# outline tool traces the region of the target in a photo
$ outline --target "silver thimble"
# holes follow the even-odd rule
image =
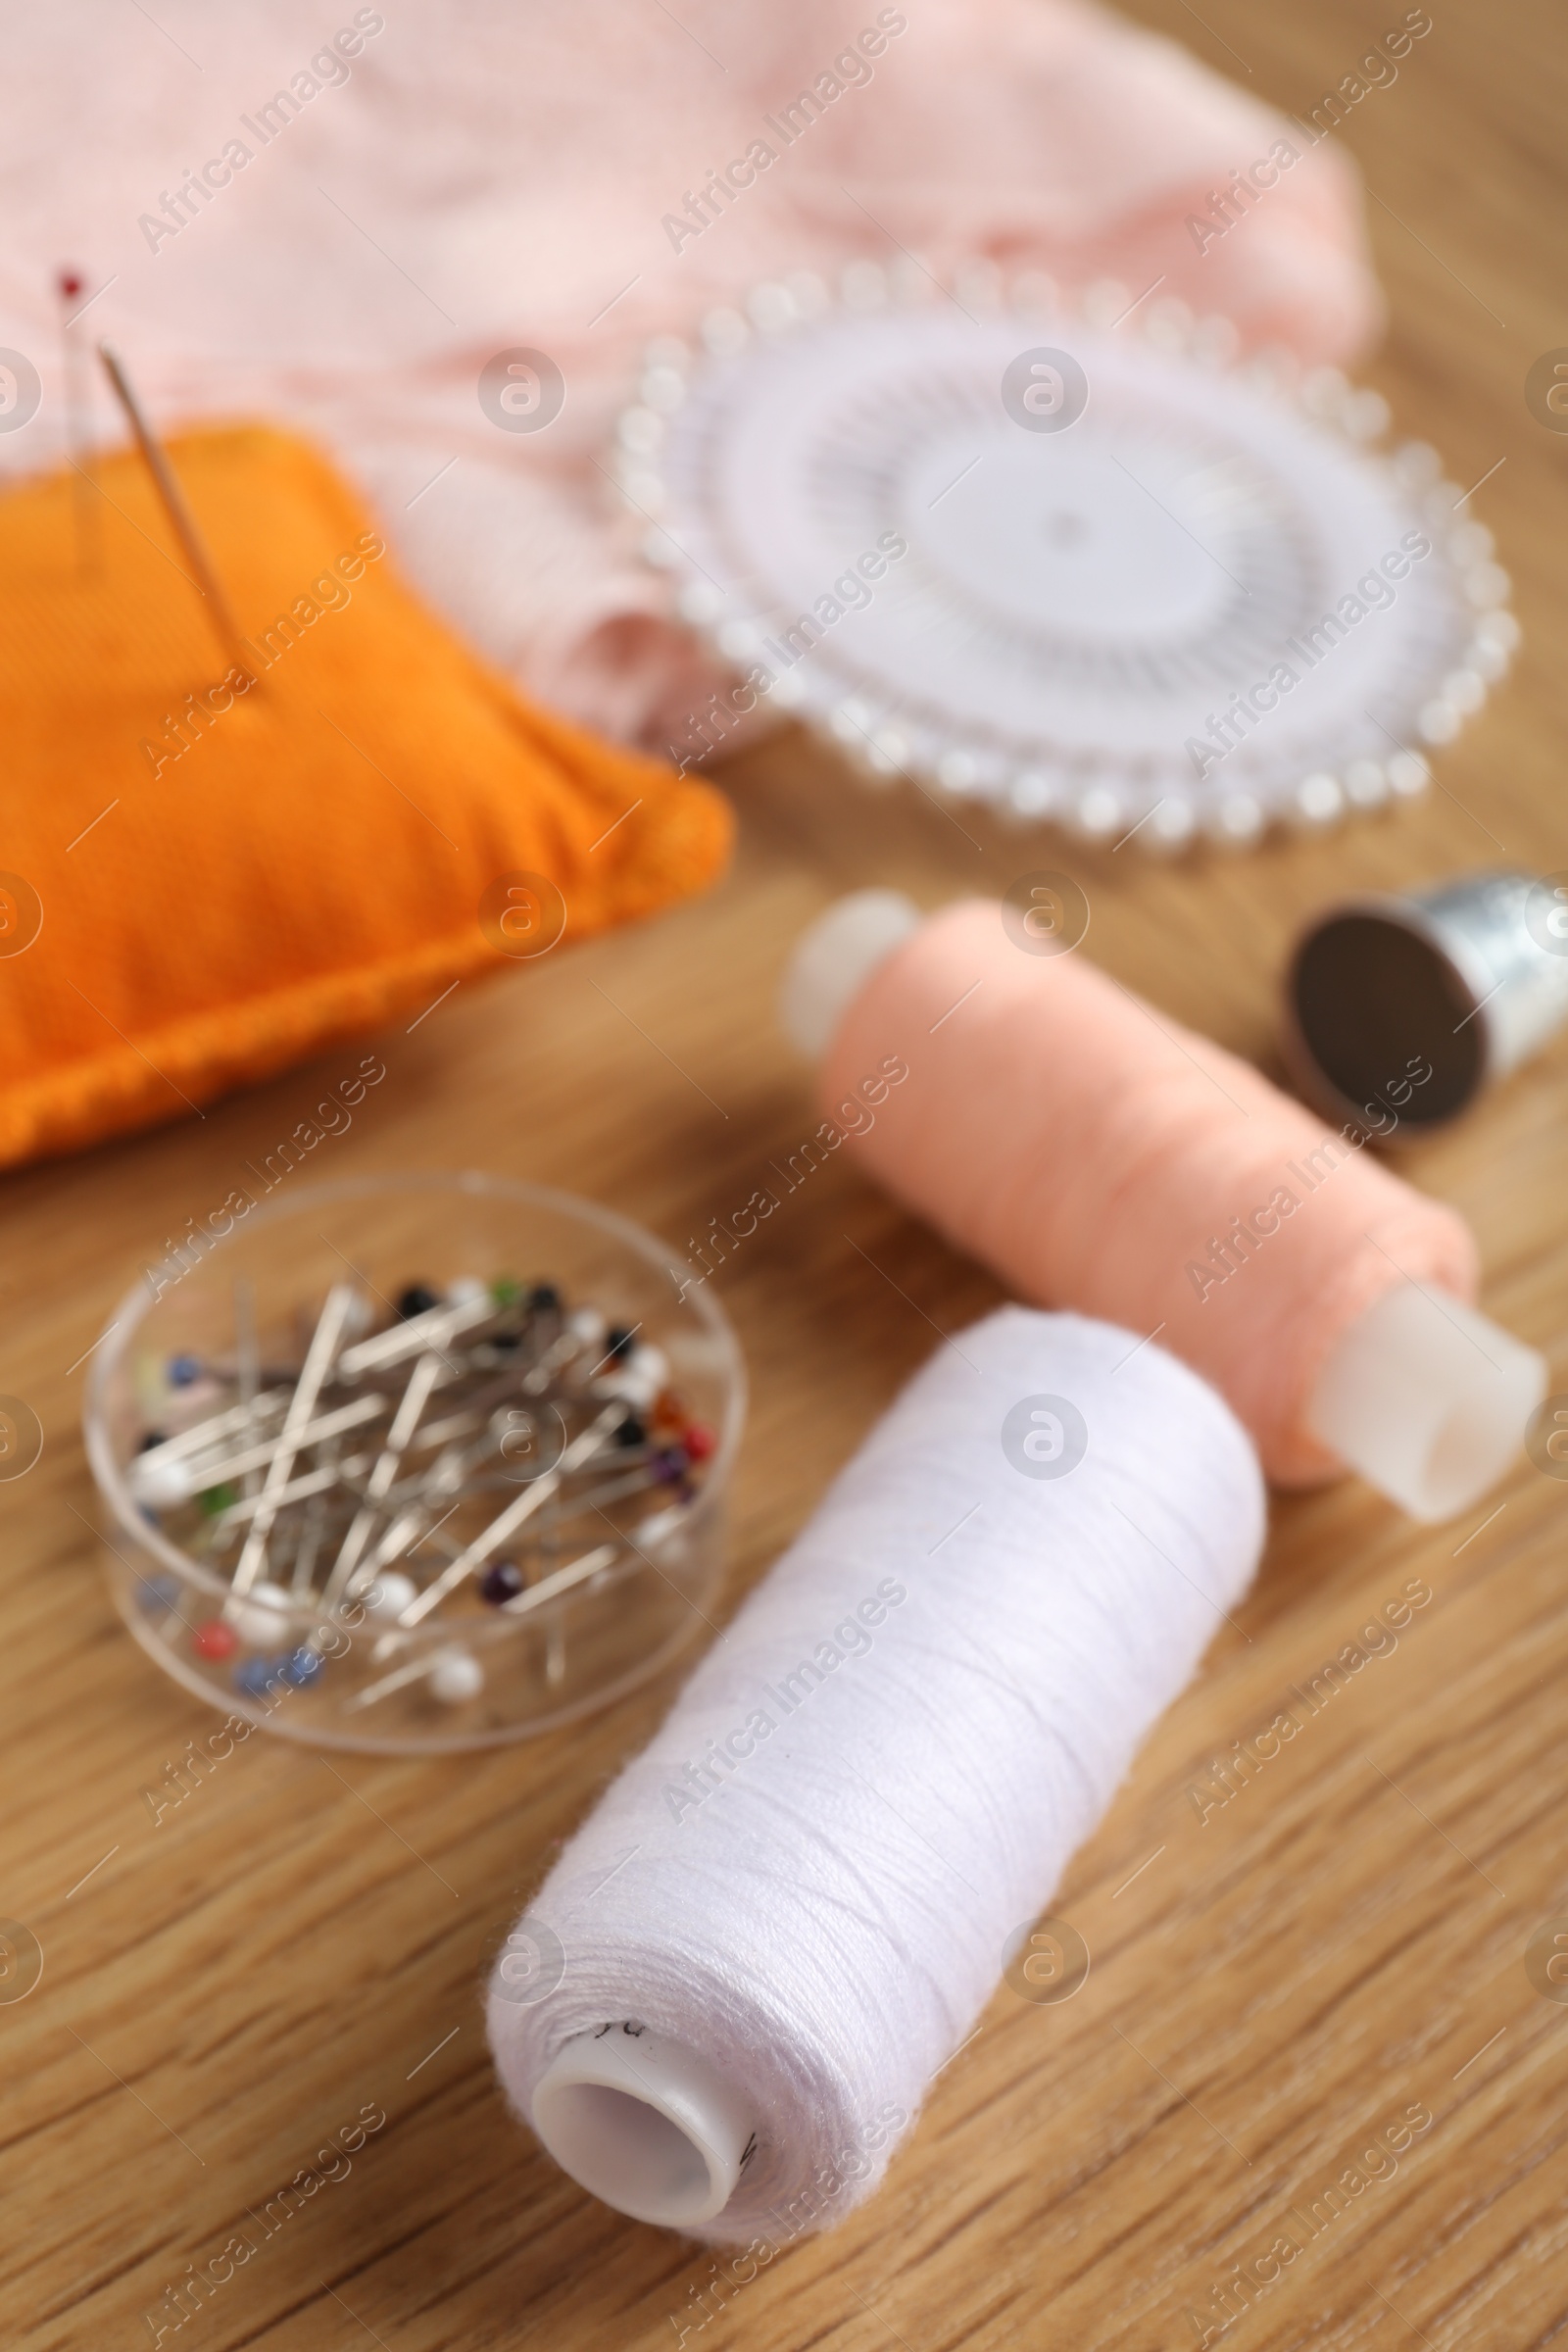
[[[1285,1053],[1298,1088],[1325,1114],[1383,1136],[1430,1131],[1459,1116],[1489,1086],[1535,1053],[1568,1017],[1568,871],[1540,878],[1523,872],[1485,871],[1405,894],[1348,899],[1314,916],[1296,943],[1285,983]]]

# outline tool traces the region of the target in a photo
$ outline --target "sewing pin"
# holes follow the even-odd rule
[[[503,1603],[498,1614],[512,1618],[521,1617],[534,1613],[576,1586],[597,1575],[615,1559],[620,1548],[616,1544],[605,1543],[543,1579],[525,1592]]]
[[[296,1452],[380,1416],[387,1408],[387,1400],[377,1395],[357,1398],[292,1433],[288,1429],[216,1461],[201,1457],[172,1462],[161,1449],[142,1458],[146,1465],[132,1481],[139,1494],[151,1487],[157,1491],[145,1493],[145,1499],[171,1502],[213,1488],[269,1465],[286,1445]]]
[[[327,1498],[325,1494],[312,1497],[304,1515],[300,1544],[291,1568],[290,1587],[297,1598],[309,1599],[314,1592],[315,1565],[320,1549],[326,1520]],[[334,1479],[347,1478],[353,1464],[339,1460],[336,1441],[331,1441],[328,1447],[329,1463]]]
[[[350,1285],[338,1284],[329,1293],[310,1344],[294,1394],[287,1408],[281,1440],[270,1463],[249,1533],[233,1577],[232,1596],[242,1597],[259,1576],[267,1556],[267,1544],[284,1487],[288,1485],[294,1457],[313,1417],[319,1390],[337,1353],[343,1331],[356,1302],[356,1294]]]
[[[249,1408],[256,1402],[260,1380],[260,1348],[257,1323],[254,1283],[248,1277],[236,1277],[232,1287],[236,1379],[242,1407]],[[245,1474],[244,1492],[250,1495],[258,1491],[259,1482],[254,1471]]]
[[[625,1408],[618,1400],[607,1405],[590,1425],[566,1446],[555,1468],[539,1478],[486,1527],[403,1614],[397,1623],[405,1629],[416,1625],[492,1554],[529,1517],[555,1495],[566,1476],[592,1455],[609,1430],[624,1417]]]
[[[126,376],[122,361],[107,342],[100,341],[97,352],[122,408],[171,524],[180,544],[200,594],[207,601],[216,633],[234,663],[256,682],[254,660],[249,654],[189,510],[166,451],[153,432]]]
[[[385,1369],[426,1348],[437,1348],[481,1321],[492,1319],[496,1310],[488,1296],[445,1305],[439,1303],[343,1350],[338,1367],[341,1378],[354,1379],[368,1371]]]
[[[403,1666],[343,1703],[343,1712],[356,1711],[424,1677],[430,1680],[435,1695],[446,1703],[457,1703],[476,1695],[483,1685],[483,1672],[470,1653],[454,1643]]]
[[[516,1617],[529,1614],[560,1598],[567,1591],[603,1572],[617,1556],[618,1545],[605,1543],[505,1604],[499,1614]],[[444,1652],[418,1659],[394,1670],[344,1702],[343,1712],[357,1711],[433,1672]],[[561,1678],[559,1673],[547,1677],[555,1682]]]
[[[256,1419],[284,1411],[289,1392],[281,1389],[270,1391],[208,1418],[149,1447],[136,1457],[137,1464],[160,1465],[197,1455],[220,1440],[246,1430]]]
[[[330,1611],[350,1589],[362,1552],[443,1366],[443,1356],[432,1348],[419,1356],[406,1386],[380,1454],[368,1479],[362,1503],[345,1537],[324,1588],[322,1606]]]
[[[428,1509],[416,1503],[401,1511],[381,1538],[365,1565],[361,1582],[368,1583],[393,1561],[416,1546],[427,1528],[430,1515]]]
[[[295,1502],[324,1495],[369,1467],[370,1456],[365,1455],[327,1462],[289,1481],[273,1493],[240,1499],[219,1513],[214,1525],[220,1537],[230,1533],[247,1520],[254,1520],[265,1506],[273,1513]]]

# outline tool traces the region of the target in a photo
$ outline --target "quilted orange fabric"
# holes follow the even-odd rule
[[[73,472],[27,482],[0,502],[0,1166],[157,1122],[432,1002],[453,982],[499,970],[563,928],[562,945],[656,910],[713,880],[728,856],[732,818],[715,791],[534,709],[432,617],[398,579],[369,516],[318,453],[270,427],[243,426],[175,438],[169,451],[245,644],[226,648],[135,453],[97,458],[93,492]]]

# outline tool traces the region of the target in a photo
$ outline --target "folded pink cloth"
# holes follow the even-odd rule
[[[117,0],[84,0],[71,12],[28,11],[13,25],[0,103],[0,333],[42,376],[42,407],[9,434],[0,400],[0,468],[31,470],[63,454],[65,419],[56,269],[74,264],[97,298],[76,330],[117,342],[159,421],[265,412],[315,431],[368,489],[406,568],[467,635],[535,692],[602,727],[658,748],[710,683],[704,659],[669,616],[664,583],[645,573],[599,462],[648,337],[681,332],[762,278],[911,251],[939,275],[977,258],[1049,270],[1070,284],[1107,275],[1231,315],[1248,340],[1340,361],[1363,346],[1379,318],[1350,166],[1174,46],[1073,0],[424,0],[416,9],[262,0],[234,12],[165,0],[152,15]],[[540,433],[503,433],[481,411],[475,385],[486,359],[516,345],[544,349],[566,379],[563,413]],[[1212,234],[1209,199],[1284,138],[1299,155],[1225,234]],[[708,175],[751,155],[752,183],[701,220]],[[115,435],[117,422],[95,383],[93,430]]]

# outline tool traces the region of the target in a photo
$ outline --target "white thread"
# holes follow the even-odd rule
[[[1103,1323],[1009,1306],[939,1348],[872,1433],[800,1537],[698,1668],[651,1746],[619,1778],[559,1861],[525,1918],[527,1949],[557,1954],[535,1984],[492,1980],[489,2030],[505,2087],[525,2120],[540,2077],[573,2038],[628,2019],[701,2057],[751,2118],[758,2141],[724,2209],[690,2231],[713,2243],[782,2235],[836,2220],[870,2191],[933,2076],[970,2032],[1001,1976],[1008,1940],[1043,1910],[1069,1856],[1100,1819],[1150,1724],[1182,1688],[1255,1568],[1265,1522],[1262,1482],[1250,1442],[1222,1399],[1161,1349]],[[1087,1447],[1064,1475],[1077,1424],[1043,1399],[1064,1400],[1081,1415]]]

